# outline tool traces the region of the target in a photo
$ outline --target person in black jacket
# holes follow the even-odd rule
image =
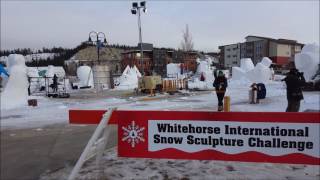
[[[223,101],[227,86],[228,86],[226,77],[225,76],[222,71],[219,71],[218,76],[215,78],[213,86],[215,87],[216,93],[218,100],[218,111],[222,111],[223,109]]]
[[[302,72],[300,73],[297,69],[293,68],[292,68],[287,75],[282,81],[285,81],[287,88],[287,95],[288,105],[286,111],[287,112],[298,112],[300,107],[300,102],[303,98],[302,88],[305,84],[305,79]]]
[[[57,92],[58,88],[58,78],[56,74],[54,74],[53,81],[53,91],[56,92]]]

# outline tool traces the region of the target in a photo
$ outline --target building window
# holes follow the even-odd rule
[[[232,56],[228,55],[226,56],[229,58]]]

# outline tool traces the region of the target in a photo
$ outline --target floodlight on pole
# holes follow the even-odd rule
[[[145,14],[147,10],[146,7],[146,1],[143,1],[139,3],[137,2],[133,2],[132,5],[131,13],[135,15],[136,14],[138,14],[138,24],[139,36],[140,52],[141,56],[140,57],[140,62],[142,70],[142,74],[144,74],[144,70],[143,55],[142,38],[141,22],[140,13],[141,15],[140,10],[141,9],[143,9],[143,11]],[[140,7],[139,5],[140,3]]]

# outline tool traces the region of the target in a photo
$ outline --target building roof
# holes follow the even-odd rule
[[[305,45],[301,43],[296,42],[298,41],[297,40],[285,39],[279,38],[281,39],[276,39],[268,37],[258,36],[249,35],[244,38],[247,39],[249,37],[253,37],[257,38],[264,39],[276,42],[276,43],[285,44],[292,44],[301,45]]]

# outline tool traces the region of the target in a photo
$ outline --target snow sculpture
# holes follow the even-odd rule
[[[139,71],[136,66],[132,67],[127,66],[122,74],[118,80],[118,83],[116,87],[115,85],[115,89],[120,90],[129,90],[133,89],[138,88],[138,78],[142,76],[140,72]]]
[[[298,70],[304,73],[304,78],[305,76],[306,81],[310,81],[312,78],[316,73],[319,67],[319,46],[315,44],[308,44],[304,46],[301,52],[295,55],[295,65]]]
[[[240,60],[240,68],[245,72],[247,72],[253,69],[254,69],[254,65],[251,59],[249,58],[244,58]]]
[[[8,58],[8,66],[10,70],[10,76],[6,85],[2,93],[1,94],[1,109],[10,109],[25,105],[27,104],[28,90],[27,69],[25,65],[25,60],[24,56],[17,54],[10,54]]]
[[[263,58],[260,63],[258,63],[255,67],[253,64],[251,59],[249,58],[247,58],[241,59],[240,67],[232,67],[232,79],[235,80],[243,80],[244,82],[247,80],[249,80],[254,83],[266,83],[271,77],[271,72],[270,68],[269,68],[272,63],[272,61],[267,57],[263,57]]]
[[[189,82],[188,80],[188,88],[193,89],[199,89],[203,90],[208,89],[212,89],[213,87],[213,83],[214,79],[213,70],[214,70],[211,66],[212,60],[211,58],[199,59],[198,57],[197,61],[198,65],[197,67],[196,74]],[[200,80],[202,79],[203,81]]]
[[[246,73],[244,70],[239,67],[232,67],[232,79],[235,80],[239,80],[245,77]]]
[[[272,60],[267,57],[263,57],[262,61],[261,62],[264,66],[269,67],[270,67],[271,63],[272,65]]]
[[[79,84],[80,82],[80,87],[91,86],[92,88],[94,87],[93,74],[93,73],[90,67],[88,66],[81,66],[77,68],[77,77],[78,77],[80,81]]]

